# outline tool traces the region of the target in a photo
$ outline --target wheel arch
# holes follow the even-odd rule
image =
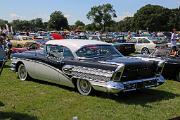
[[[18,61],[20,62],[17,62],[15,70],[17,73],[19,65],[24,64],[22,61]]]

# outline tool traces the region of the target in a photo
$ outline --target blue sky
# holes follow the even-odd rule
[[[118,21],[122,19],[127,16],[132,16],[138,9],[147,4],[160,5],[169,8],[177,8],[180,4],[180,0],[1,0],[0,9],[0,19],[4,19],[10,21],[14,20],[15,19],[19,19],[30,20],[38,17],[43,18],[44,21],[48,21],[49,19],[50,14],[56,10],[58,10],[62,12],[68,19],[69,24],[74,24],[75,21],[80,20],[87,24],[87,23],[91,23],[90,22],[86,17],[86,15],[90,10],[92,6],[104,4],[108,3],[112,4],[114,8],[116,11],[118,17],[115,19]]]

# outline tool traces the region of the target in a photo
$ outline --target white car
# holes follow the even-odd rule
[[[156,87],[164,83],[166,81],[161,74],[164,66],[164,61],[160,60],[156,62],[151,59],[147,58],[146,59],[132,58],[122,56],[115,47],[108,43],[92,40],[74,40],[70,39],[68,40],[52,40],[47,42],[43,50],[28,51],[21,53],[17,53],[12,55],[12,60],[11,69],[17,72],[20,80],[25,80],[29,78],[32,78],[55,83],[72,87],[77,89],[80,94],[84,95],[88,95],[94,90],[106,92],[115,93],[130,91],[147,88]]]
[[[129,41],[135,43],[135,46],[136,52],[143,54],[149,54],[153,51],[154,51],[156,47],[161,46],[165,46],[168,44],[164,41],[156,39],[158,38],[144,37],[134,37]]]

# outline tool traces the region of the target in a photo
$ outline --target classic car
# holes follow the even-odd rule
[[[91,35],[89,39],[94,40],[104,41],[110,43],[111,43],[115,46],[118,51],[124,55],[128,55],[135,52],[135,44],[133,43],[127,43],[125,39],[124,40],[124,36],[120,35],[119,35],[114,38],[110,39],[106,39],[106,36],[95,35]]]
[[[11,52],[12,54],[15,53],[21,53],[26,51],[37,50],[35,49],[40,49],[41,46],[39,46],[41,45],[35,42],[34,43],[30,43],[32,44],[26,46],[25,44],[25,46],[21,48],[17,48],[15,47],[11,48]]]
[[[124,35],[119,35],[114,38],[116,39],[113,39],[111,43],[115,46],[118,51],[124,55],[128,55],[135,52],[135,44],[133,43],[126,42],[125,37],[124,39]]]
[[[23,47],[28,44],[30,44],[34,42],[34,40],[31,40],[33,39],[27,36],[18,36],[12,40],[11,41],[13,47],[15,47],[19,48]]]
[[[94,90],[107,92],[112,93],[116,93],[130,91],[158,86],[164,83],[165,81],[161,74],[164,65],[164,61],[160,60],[155,60],[145,61],[135,58],[131,58],[125,57],[111,44],[105,42],[92,40],[80,40],[66,39],[61,41],[59,40],[52,40],[47,42],[45,46],[44,50],[28,51],[20,53],[13,54],[12,59],[11,70],[16,71],[18,76],[20,80],[25,80],[29,78],[32,78],[55,83],[72,87],[77,88],[78,92],[83,95],[88,95]]]
[[[168,48],[164,49],[166,48],[161,49],[163,48],[157,48],[157,49],[153,51],[150,55],[138,55],[138,58],[141,58],[145,60],[146,58],[150,59],[149,58],[153,59],[154,58],[158,59],[157,58],[165,61],[164,69],[163,70],[162,75],[167,79],[173,79],[179,81],[180,81],[180,55],[179,57],[180,50],[177,56],[171,56],[170,54],[170,50],[172,50]]]
[[[20,48],[13,47],[12,50],[11,48],[12,53],[21,53],[25,51],[35,50],[39,49],[43,49],[44,46],[47,41],[48,41],[50,40],[45,40],[41,39],[43,40],[34,40],[34,42],[33,43],[25,44],[24,47]]]
[[[149,54],[155,50],[157,46],[166,46],[167,44],[167,42],[166,41],[162,41],[155,38],[149,37],[133,37],[129,42],[135,43],[135,46],[136,52],[143,54]]]

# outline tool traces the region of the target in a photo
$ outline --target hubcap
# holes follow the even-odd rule
[[[91,86],[89,82],[85,80],[78,80],[78,86],[77,84],[79,92],[83,95],[88,95],[91,91]]]
[[[20,80],[26,80],[27,74],[27,72],[24,65],[21,65],[19,68],[19,73],[18,71],[19,75]]]
[[[146,49],[145,48],[142,52],[142,54],[148,54],[148,50]]]

